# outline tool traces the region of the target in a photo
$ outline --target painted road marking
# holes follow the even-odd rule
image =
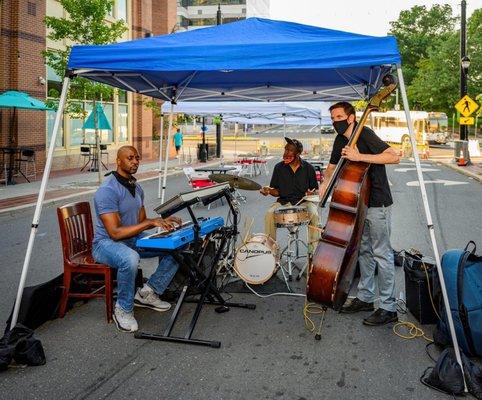
[[[436,180],[427,180],[423,182],[426,184],[431,184],[429,183],[438,184],[443,184],[444,186],[448,186],[461,185],[468,184],[468,182],[453,181],[438,179]],[[416,187],[414,186],[419,186],[419,182],[418,180],[416,181],[411,181],[406,183],[407,186]]]
[[[397,172],[403,172],[414,171],[418,170],[415,168],[397,168],[393,170]],[[440,169],[430,168],[421,168],[421,171],[424,172],[435,172],[440,171]]]

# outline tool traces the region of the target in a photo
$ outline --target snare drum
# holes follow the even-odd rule
[[[309,223],[310,217],[306,207],[302,206],[284,206],[277,208],[274,212],[274,218],[275,226],[279,228],[282,227],[290,227],[302,225]]]
[[[278,247],[276,242],[270,237],[264,234],[259,233],[253,235],[246,243],[239,247],[236,253],[234,264],[234,269],[239,277],[244,281],[250,284],[262,284],[271,278],[276,271],[278,258]]]

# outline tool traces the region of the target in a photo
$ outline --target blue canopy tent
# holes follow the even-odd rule
[[[25,281],[51,164],[55,141],[59,127],[70,79],[76,75],[120,88],[171,102],[168,145],[172,128],[172,108],[177,101],[315,101],[327,101],[369,99],[382,86],[382,77],[395,66],[397,70],[404,107],[411,136],[412,149],[417,150],[401,68],[401,58],[394,37],[374,37],[298,24],[257,18],[203,29],[106,45],[94,45],[74,46],[71,52],[65,77],[34,219],[11,326],[15,324]],[[414,151],[423,202],[446,307],[450,310],[441,271],[440,262],[418,154]],[[168,148],[166,149],[163,185],[165,190]],[[450,312],[448,316],[452,337],[456,339]],[[459,363],[458,344],[454,345]]]

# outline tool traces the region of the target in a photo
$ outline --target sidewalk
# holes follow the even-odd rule
[[[98,187],[98,172],[79,172],[79,169],[58,171],[51,172],[48,182],[45,197],[44,204],[67,199],[95,192]],[[41,184],[41,175],[37,175],[38,180],[34,181],[5,186],[5,185],[0,186],[0,214],[34,206],[36,204]],[[159,160],[150,160],[140,164],[136,177],[140,182],[155,179],[159,177]],[[168,171],[167,176],[184,173],[182,169],[185,166],[190,166],[194,168],[202,166],[210,166],[219,164],[220,160],[209,161],[206,163],[181,164],[178,159],[172,159],[168,161]],[[110,170],[115,170],[115,165],[109,165]],[[107,172],[103,170],[103,175]]]

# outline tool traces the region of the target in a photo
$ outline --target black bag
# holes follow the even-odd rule
[[[434,389],[448,394],[457,395],[462,395],[464,392],[464,386],[461,368],[457,362],[453,348],[447,348],[441,354],[436,364],[433,368],[428,368],[420,379],[423,384]],[[460,353],[464,371],[468,391],[478,400],[482,400],[482,370],[462,353]],[[429,375],[427,377],[427,371],[431,371]]]
[[[7,331],[4,336],[0,339],[0,370],[6,370],[13,358],[18,364],[25,364],[31,366],[35,366],[44,365],[46,361],[45,354],[41,342],[33,336],[34,331],[21,324],[17,324],[13,329]]]
[[[17,322],[31,329],[35,329],[47,321],[56,318],[58,313],[58,309],[62,292],[63,278],[62,274],[51,280],[35,286],[25,287],[24,289],[18,316]],[[10,328],[10,324],[13,312],[13,307],[12,311],[7,321],[6,331]]]

